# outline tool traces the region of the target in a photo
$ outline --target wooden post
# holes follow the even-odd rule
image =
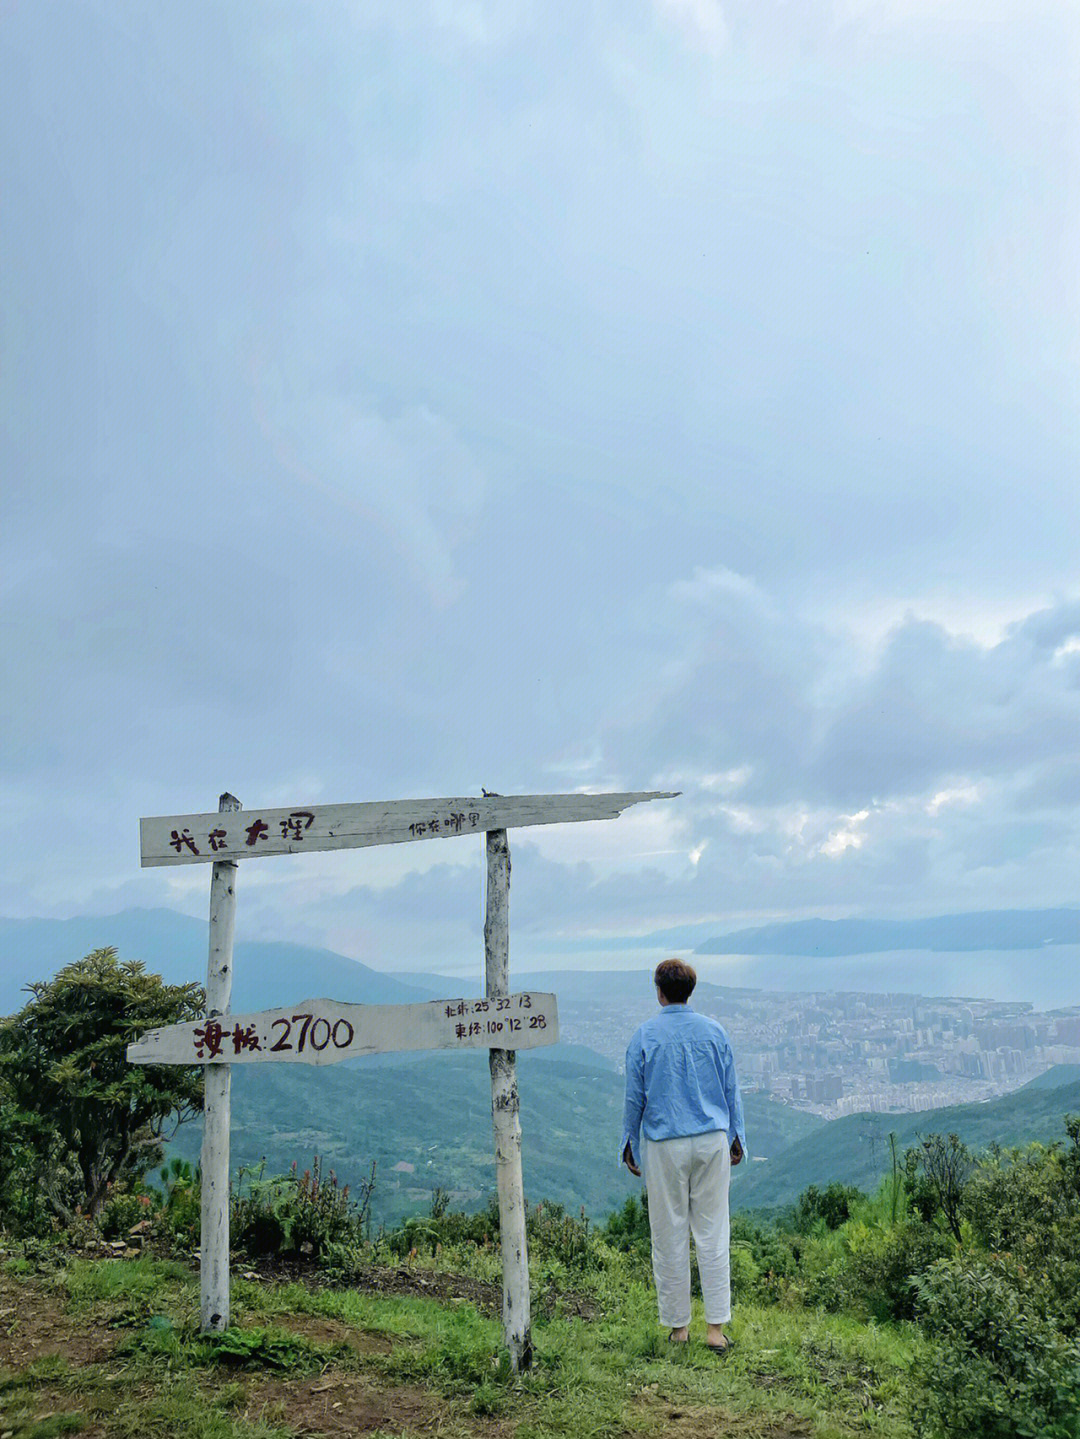
[[[230,1108],[231,1066],[227,1064],[204,1065],[204,1133],[201,1156],[200,1318],[202,1331],[224,1331],[230,1323],[229,1229],[230,1173]],[[215,860],[212,871],[209,928],[209,950],[205,1009],[208,1019],[230,1012],[236,908],[236,862]],[[220,797],[219,813],[239,811],[242,804],[227,792]]]
[[[503,1274],[503,1321],[513,1372],[528,1370],[532,1364],[529,1276],[521,1159],[521,1136],[515,1050],[492,1049],[489,1055]],[[509,908],[510,856],[506,829],[486,832],[487,877],[485,931],[486,995],[489,999],[509,994]]]

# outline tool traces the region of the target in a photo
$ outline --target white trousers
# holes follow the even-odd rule
[[[729,1185],[731,1164],[728,1134],[717,1131],[660,1141],[642,1140],[643,1165],[648,1199],[654,1277],[658,1299],[660,1324],[673,1329],[689,1325],[691,1316],[690,1237],[693,1233],[707,1324],[721,1324],[730,1321]]]

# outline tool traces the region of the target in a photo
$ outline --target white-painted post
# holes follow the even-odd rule
[[[201,1155],[200,1319],[202,1332],[226,1330],[230,1321],[229,1226],[230,1180],[230,1107],[231,1065],[204,1065],[204,1134]],[[206,1018],[227,1015],[231,1004],[236,905],[236,862],[215,860],[212,871],[209,928],[209,950],[206,995]],[[227,792],[219,800],[219,813],[240,811],[241,803]]]
[[[515,1050],[492,1049],[489,1056],[503,1275],[503,1321],[513,1372],[528,1370],[532,1364],[529,1276],[521,1159],[521,1136]],[[503,829],[486,832],[487,879],[485,929],[486,995],[489,999],[509,994],[509,890],[511,869],[507,831]]]

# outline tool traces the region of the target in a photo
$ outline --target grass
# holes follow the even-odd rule
[[[673,1351],[656,1323],[652,1288],[631,1273],[588,1276],[600,1312],[591,1321],[559,1315],[534,1321],[535,1367],[522,1377],[511,1374],[499,1323],[470,1304],[283,1283],[235,1281],[233,1330],[221,1338],[197,1334],[197,1276],[170,1260],[74,1260],[48,1275],[18,1273],[9,1263],[0,1290],[0,1354],[6,1354],[4,1324],[15,1359],[0,1375],[0,1439],[41,1439],[77,1432],[114,1439],[284,1439],[299,1432],[345,1434],[342,1417],[366,1405],[367,1433],[406,1436],[436,1427],[448,1439],[498,1435],[502,1439],[610,1439],[630,1435],[699,1439],[721,1432],[756,1439],[801,1435],[830,1439],[861,1435],[908,1439],[907,1378],[918,1340],[912,1330],[793,1309],[738,1306],[731,1330],[738,1347],[722,1361],[704,1349],[701,1313],[696,1314],[691,1346]],[[39,1326],[45,1325],[36,1358],[30,1342]]]

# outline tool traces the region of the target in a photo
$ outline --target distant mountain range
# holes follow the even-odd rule
[[[266,1162],[267,1173],[286,1172],[294,1159],[303,1169],[317,1152],[344,1182],[357,1182],[377,1161],[376,1219],[387,1222],[427,1209],[433,1187],[448,1189],[462,1205],[481,1204],[494,1182],[488,1067],[483,1054],[383,1054],[327,1068],[262,1065],[237,1067],[233,1075],[233,1168]],[[531,1200],[551,1199],[600,1217],[620,1204],[636,1183],[617,1162],[624,1085],[610,1061],[581,1045],[563,1043],[519,1054],[526,1186]],[[207,924],[166,910],[133,910],[112,917],[0,922],[0,1013],[12,1013],[27,1001],[25,987],[98,947],[115,946],[122,960],[139,960],[172,984],[204,979]],[[411,974],[406,982],[327,951],[298,945],[240,941],[235,952],[233,1011],[264,1008],[320,996],[361,1003],[388,1004],[479,994],[482,981]],[[598,1003],[629,995],[649,1013],[655,1001],[646,968],[622,972],[514,974],[513,987],[554,990],[564,1004]],[[825,1122],[757,1095],[746,1096],[747,1116],[762,1152],[777,1152]],[[201,1141],[201,1122],[182,1127],[172,1151],[196,1159]]]
[[[837,920],[811,919],[766,925],[717,936],[697,945],[696,953],[704,955],[775,955],[840,957],[896,951],[964,952],[1029,950],[1049,946],[1080,944],[1080,907],[1030,911],[985,911],[908,920],[848,919]]]
[[[427,1209],[433,1187],[445,1188],[463,1206],[482,1203],[493,1183],[489,1083],[482,1054],[420,1055],[384,1054],[327,1069],[243,1065],[234,1072],[233,1166],[266,1163],[267,1172],[285,1172],[294,1159],[304,1168],[316,1151],[343,1181],[361,1179],[374,1159],[379,1167],[374,1215],[385,1223]],[[738,1209],[790,1204],[807,1185],[839,1179],[872,1190],[888,1167],[890,1131],[901,1150],[928,1132],[956,1132],[974,1147],[1060,1137],[1064,1112],[1080,1110],[1080,1071],[1061,1068],[1002,1100],[921,1113],[858,1115],[827,1122],[754,1093],[745,1096],[751,1162],[736,1171],[731,1198]],[[636,1184],[617,1163],[623,1084],[610,1062],[583,1046],[562,1044],[519,1055],[526,1188],[531,1200],[554,1199],[598,1218],[618,1206]],[[0,919],[0,1014],[12,1013],[26,1002],[24,986],[107,944],[175,984],[204,979],[207,953],[207,923],[166,910],[130,910],[118,915],[57,921]],[[233,1009],[253,1010],[320,996],[361,1003],[406,1003],[480,992],[480,976],[467,980],[427,974],[388,975],[326,950],[286,943],[239,941],[236,948]],[[747,934],[759,945],[830,943],[838,956],[854,943],[1020,944],[1071,945],[1080,910],[952,916],[905,925],[847,921],[775,926],[723,937],[724,953],[744,953]],[[554,990],[565,1005],[652,1004],[648,965],[621,970],[516,972],[513,987]],[[703,978],[698,988],[733,1013],[752,989],[713,985]],[[190,1124],[176,1136],[176,1152],[196,1157],[202,1125]]]
[[[0,1013],[11,1013],[26,1003],[25,985],[52,976],[58,969],[100,947],[115,946],[121,960],[139,960],[171,984],[206,981],[208,923],[164,909],[131,909],[115,915],[60,920],[0,918]],[[232,1008],[236,1011],[287,1004],[299,998],[327,994],[344,1002],[407,1003],[438,997],[442,992],[404,981],[327,950],[281,942],[236,941]]]

